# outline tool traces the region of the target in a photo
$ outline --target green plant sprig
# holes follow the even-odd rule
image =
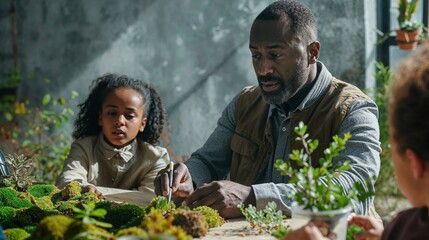
[[[324,150],[324,156],[318,162],[318,167],[313,167],[311,156],[318,146],[318,140],[308,139],[307,126],[301,121],[298,126],[294,128],[294,132],[299,136],[295,140],[300,141],[303,146],[301,150],[294,149],[289,156],[290,160],[297,162],[298,168],[293,168],[291,164],[287,163],[280,159],[276,161],[275,168],[284,176],[286,175],[290,177],[289,183],[293,184],[297,187],[297,191],[293,193],[291,197],[301,206],[312,211],[322,211],[340,209],[351,204],[351,199],[362,200],[373,194],[366,189],[369,189],[369,181],[366,186],[357,182],[346,192],[336,179],[343,172],[347,171],[350,167],[350,161],[345,161],[337,166],[333,166],[333,158],[337,157],[341,151],[345,149],[347,140],[351,137],[351,133],[346,133],[343,138],[335,135],[329,147]]]
[[[262,210],[257,210],[255,206],[249,205],[246,208],[243,203],[239,204],[238,206],[241,212],[246,219],[249,223],[252,228],[258,230],[258,232],[266,232],[270,233],[273,231],[281,230],[285,233],[285,228],[282,224],[282,222],[285,217],[280,210],[277,210],[277,206],[275,202],[271,202]]]
[[[28,187],[29,187],[33,184],[34,178],[32,174],[33,172],[33,158],[29,158],[21,154],[19,155],[15,153],[14,154],[10,154],[6,156],[6,161],[8,165],[9,172],[9,176],[7,176],[1,180],[1,185],[4,185],[8,187],[11,187],[18,191],[26,191]]]
[[[93,202],[87,202],[86,204],[82,204],[83,208],[84,209],[80,209],[76,207],[72,207],[72,210],[76,213],[75,218],[77,219],[81,219],[84,224],[90,225],[94,225],[105,228],[111,228],[113,224],[103,222],[96,219],[97,218],[104,218],[107,213],[107,210],[103,208],[99,208],[95,209],[95,203]]]

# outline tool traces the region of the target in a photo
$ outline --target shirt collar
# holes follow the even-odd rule
[[[316,101],[320,98],[320,97],[325,91],[332,78],[331,73],[327,69],[321,61],[317,62],[318,73],[314,81],[303,88],[291,99],[287,103],[289,108],[289,112],[293,112],[298,109],[302,111],[304,109],[312,105]],[[270,103],[269,112],[269,118],[273,113],[274,109],[277,109],[279,111],[284,112],[281,107]],[[288,112],[284,114],[288,114]]]
[[[109,160],[116,156],[123,159],[126,162],[130,161],[133,157],[135,155],[136,149],[137,140],[135,139],[129,144],[121,148],[116,148],[110,145],[105,139],[103,134],[101,133],[99,137],[99,143],[100,149],[103,155]]]

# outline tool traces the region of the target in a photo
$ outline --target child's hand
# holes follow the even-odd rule
[[[363,228],[366,231],[358,233],[354,236],[354,240],[377,240],[381,239],[382,231],[383,233],[383,226],[377,221],[373,218],[369,216],[357,215],[353,215],[349,221],[348,222],[349,225],[356,225]]]
[[[94,192],[97,196],[99,199],[106,200],[106,198],[101,192],[97,190],[95,186],[91,185],[87,185],[87,186],[82,187],[83,192]]]

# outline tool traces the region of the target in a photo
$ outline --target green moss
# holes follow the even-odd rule
[[[104,221],[112,224],[114,226],[108,231],[112,232],[116,232],[120,229],[135,226],[139,226],[143,217],[145,213],[144,209],[136,205],[130,204],[114,204],[107,208],[107,213],[104,219]]]
[[[122,229],[117,232],[115,236],[117,237],[131,235],[133,236],[137,236],[143,238],[148,238],[148,234],[146,231],[139,227],[130,227],[128,228]]]
[[[61,192],[61,194],[62,198],[67,200],[67,199],[79,197],[81,196],[81,186],[79,182],[73,181],[69,183],[68,183]]]
[[[113,235],[107,232],[107,230],[98,227],[92,224],[84,224],[83,222],[79,221],[73,221],[68,227],[65,233],[64,234],[64,239],[67,240],[77,240],[98,239],[115,239]]]
[[[42,209],[53,209],[54,207],[53,202],[52,204],[51,197],[49,196],[42,196],[44,197],[34,198],[34,205]]]
[[[97,197],[96,193],[92,192],[86,192],[82,194],[80,200],[84,203],[90,202],[94,202],[94,203],[102,201],[102,200]]]
[[[32,234],[36,228],[36,226],[26,226],[21,228],[25,229],[24,230],[30,234]]]
[[[16,215],[13,219],[13,221],[17,226],[22,227],[32,225],[36,225],[43,219],[48,216],[60,214],[58,210],[52,209],[42,209],[36,206],[35,206],[25,209],[20,209],[16,211]]]
[[[59,189],[55,186],[51,184],[40,184],[36,185],[33,185],[28,188],[27,191],[29,193],[33,196],[37,198],[39,198],[47,196],[51,196],[51,194],[52,194],[59,191]]]
[[[3,207],[0,207],[0,223],[4,221],[6,221],[14,217],[15,215],[15,209],[11,207],[7,206]]]
[[[176,211],[174,214],[174,218],[173,223],[175,226],[179,226],[190,235],[194,237],[202,237],[206,235],[207,233],[208,228],[206,222],[205,222],[203,214],[197,211],[193,211],[179,210],[181,211]]]
[[[17,197],[21,199],[28,200],[26,201],[32,202],[32,200],[34,197],[30,194],[26,192],[18,192]]]
[[[18,196],[19,192],[11,188],[5,187],[1,188],[0,189],[0,207],[9,206],[9,207],[18,208],[16,209],[30,207],[32,206],[32,204],[29,200],[20,198]]]
[[[152,211],[148,215],[144,216],[142,222],[141,227],[148,232],[149,236],[151,236],[149,239],[160,239],[156,236],[160,236],[159,234],[173,235],[177,240],[185,240],[192,239],[192,236],[188,235],[186,231],[181,228],[181,227],[173,225],[173,221],[174,217],[171,215],[164,217],[160,212],[156,211]],[[160,238],[161,240],[165,238]]]
[[[207,206],[200,206],[193,209],[195,211],[197,211],[203,214],[205,222],[206,222],[208,228],[212,228],[222,226],[225,221],[219,214],[217,210],[214,209]]]
[[[154,211],[157,212],[163,213],[172,211],[176,209],[176,207],[173,201],[172,200],[169,204],[166,197],[162,196],[158,196],[154,198],[151,201],[145,209],[146,213],[149,213]]]
[[[32,239],[38,240],[36,239],[45,240],[57,240],[64,239],[65,235],[65,233],[67,230],[69,225],[73,223],[73,219],[67,216],[59,215],[52,215],[54,216],[49,216],[43,219],[37,226],[31,236],[31,240]]]
[[[28,238],[29,236],[30,238],[30,234],[25,231],[24,229],[18,228],[12,228],[4,230],[4,232],[6,239],[11,240],[23,240]]]
[[[56,211],[57,210],[61,213],[68,216],[73,216],[74,214],[72,207],[74,207],[80,202],[76,201],[60,201],[62,202],[58,202],[55,206]]]
[[[117,204],[111,201],[105,200],[101,200],[103,201],[97,202],[95,207],[96,209],[99,208],[110,209],[111,205]]]

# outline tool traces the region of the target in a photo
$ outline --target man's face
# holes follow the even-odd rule
[[[281,104],[287,101],[296,94],[299,89],[309,81],[309,71],[307,57],[307,47],[300,39],[284,29],[284,27],[287,23],[287,19],[281,20],[259,20],[254,23],[251,30],[249,47],[252,54],[252,60],[254,69],[265,101],[271,104]]]

